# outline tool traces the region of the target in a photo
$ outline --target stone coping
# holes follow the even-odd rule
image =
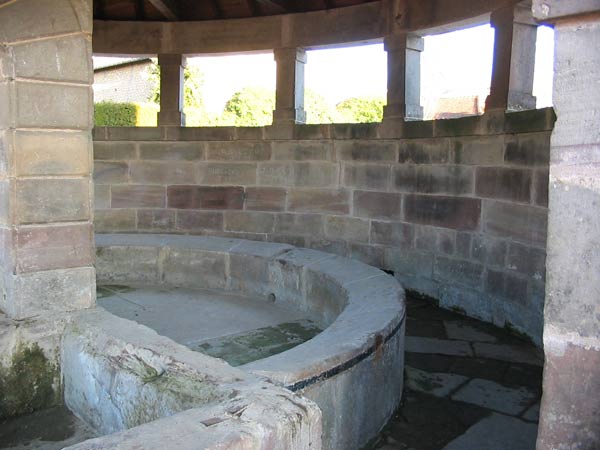
[[[334,139],[409,139],[466,136],[473,136],[548,131],[552,130],[556,117],[553,108],[515,112],[490,111],[483,115],[449,119],[420,121],[386,120],[380,123],[353,124],[277,125],[259,127],[95,127],[93,131],[93,141],[199,141],[264,140],[311,140]]]
[[[189,287],[219,287],[228,290],[245,290],[267,297],[272,294],[278,302],[301,309],[315,317],[326,329],[314,338],[285,352],[241,366],[246,370],[265,376],[293,390],[299,390],[349,369],[375,352],[399,331],[405,317],[404,290],[394,278],[375,268],[357,261],[318,251],[293,247],[289,245],[205,236],[109,234],[95,236],[98,249],[97,271],[99,284],[117,282],[143,282],[134,269],[131,276],[115,272],[131,269],[136,259],[135,253],[148,248],[160,249],[161,257],[156,259],[157,268],[152,268],[152,261],[145,260],[146,272],[156,269],[150,282]],[[186,252],[185,258],[224,257],[225,279],[219,279],[219,268],[211,268],[212,272],[198,270],[192,284],[190,278],[172,273],[183,266],[177,261],[182,251]],[[113,257],[122,248],[127,248],[117,258]],[[318,303],[322,301],[330,303],[325,306]],[[118,258],[130,259],[129,263]],[[214,279],[221,280],[215,286]]]

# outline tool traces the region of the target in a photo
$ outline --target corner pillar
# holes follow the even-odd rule
[[[533,95],[533,89],[537,32],[537,26],[531,14],[531,8],[526,4],[517,4],[519,5],[506,7],[492,12],[491,23],[495,31],[493,67],[490,93],[486,101],[486,111],[493,110],[509,110],[516,111],[536,108],[536,99]]]
[[[421,54],[424,49],[424,40],[420,36],[407,34],[396,34],[388,36],[384,39],[384,47],[387,53],[387,68],[388,72],[387,83],[387,104],[384,108],[383,116],[384,120],[397,119],[420,120],[423,116],[423,109],[420,103]]]
[[[185,116],[183,112],[184,98],[184,78],[185,58],[180,54],[158,54],[158,63],[160,71],[160,110],[158,114],[158,126],[168,126],[179,127],[185,125]]]
[[[306,53],[304,49],[298,48],[282,48],[274,50],[274,57],[277,65],[276,84],[276,105],[273,115],[273,123],[293,124],[295,123],[302,124],[306,122],[306,114],[304,108],[304,79],[306,59]]]

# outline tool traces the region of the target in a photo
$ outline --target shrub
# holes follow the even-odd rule
[[[156,126],[157,122],[156,114],[158,110],[158,106],[151,104],[138,104],[131,102],[116,103],[116,102],[105,101],[94,104],[94,126],[124,127],[145,126]]]

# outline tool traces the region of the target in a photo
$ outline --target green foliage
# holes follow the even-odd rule
[[[94,126],[130,127],[139,126],[156,126],[157,122],[157,115],[158,107],[153,104],[138,104],[130,102],[119,103],[106,101],[94,104]]]
[[[383,117],[383,107],[385,104],[385,100],[380,98],[372,97],[353,97],[345,100],[337,104],[336,108],[343,122],[350,123],[361,123],[380,122]]]
[[[275,96],[274,92],[264,88],[258,87],[246,87],[240,91],[236,92],[226,103],[223,115],[221,119],[223,125],[248,126],[264,126],[272,123],[272,114],[275,107]]]
[[[304,104],[307,118],[306,119],[307,123],[312,124],[321,124],[332,123],[336,121],[336,112],[330,104],[329,105],[323,96],[313,90],[307,89],[305,92]]]
[[[189,66],[184,68],[184,109],[189,108],[203,108],[202,90],[204,83],[204,75],[197,66]],[[158,105],[160,104],[160,66],[154,61],[149,68],[149,80],[153,82],[153,86],[152,91],[148,100]]]

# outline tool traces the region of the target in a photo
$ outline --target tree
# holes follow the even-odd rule
[[[346,99],[336,105],[336,109],[344,122],[351,123],[358,123],[381,122],[383,117],[383,107],[385,104],[385,99],[374,97],[355,97],[353,98]]]
[[[264,126],[272,123],[272,116],[275,105],[275,95],[273,91],[260,87],[245,87],[241,91],[235,92],[225,105],[222,121],[228,124],[238,126]]]
[[[315,91],[308,89],[305,92],[305,97],[304,102],[307,119],[307,123],[312,124],[320,124],[333,123],[335,120],[336,112],[332,105],[328,104],[324,97]]]
[[[204,76],[197,66],[186,66],[184,70],[184,108],[197,108],[204,109],[204,106],[202,96],[202,90],[204,83]],[[160,66],[155,62],[149,67],[149,78],[154,84],[149,100],[157,104],[160,104]]]

